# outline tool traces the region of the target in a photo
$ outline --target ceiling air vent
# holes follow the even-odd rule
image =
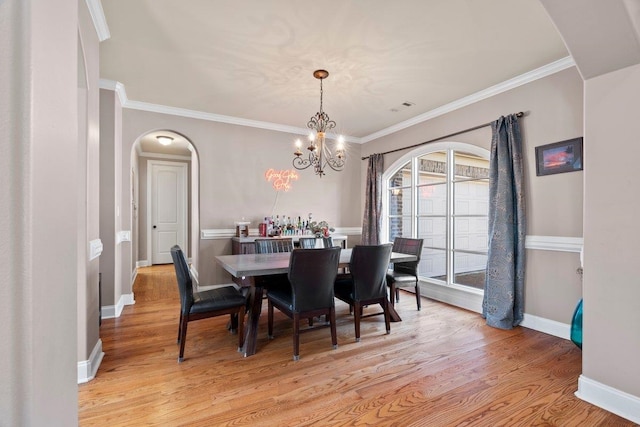
[[[415,105],[413,102],[405,101],[399,106],[391,108],[390,111],[395,113]]]

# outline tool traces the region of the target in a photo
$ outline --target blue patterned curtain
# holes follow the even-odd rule
[[[376,245],[380,244],[382,197],[381,191],[382,185],[382,176],[384,163],[383,154],[370,154],[368,162],[366,190],[361,243],[364,245]]]
[[[492,122],[492,137],[490,162],[489,225],[489,241],[483,310],[483,316],[489,326],[504,329],[510,329],[520,324],[523,318],[524,306],[525,241],[526,229],[525,201],[523,179],[522,141],[517,116],[509,115]]]

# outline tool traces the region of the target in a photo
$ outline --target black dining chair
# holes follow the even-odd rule
[[[316,247],[316,238],[314,237],[300,237],[299,240],[299,247],[303,249],[312,249]]]
[[[274,253],[291,252],[294,248],[293,242],[292,238],[267,238],[263,239],[255,239],[255,253],[259,254],[266,253]]]
[[[267,238],[265,239],[255,239],[255,253],[259,254],[276,253],[293,252],[294,246],[292,238]],[[266,288],[283,287],[288,288],[289,286],[286,272],[281,274],[277,274],[258,276],[254,276],[254,281],[259,282],[260,286]]]
[[[300,320],[324,315],[328,317],[333,347],[337,349],[337,340],[334,293],[334,283],[337,273],[341,247],[322,249],[296,249],[291,254],[288,276],[290,284],[290,289],[276,288],[267,290],[268,308],[268,332],[269,338],[273,338],[274,307],[279,310],[293,320],[293,360],[299,360],[299,334],[327,326],[325,325],[300,329]]]
[[[386,278],[387,284],[390,288],[391,304],[394,305],[394,296],[395,302],[399,302],[399,287],[414,286],[417,305],[417,310],[421,310],[421,299],[418,275],[418,268],[420,261],[423,244],[423,239],[397,237],[394,239],[392,251],[402,253],[414,255],[418,258],[415,261],[394,263],[392,270],[388,271]]]
[[[201,292],[194,292],[192,279],[184,253],[176,244],[171,249],[171,253],[177,278],[181,304],[180,316],[177,342],[180,346],[178,362],[183,362],[188,322],[208,318],[229,314],[231,318],[232,332],[237,326],[238,342],[238,351],[243,347],[244,339],[244,327],[245,305],[246,299],[239,290],[232,286],[224,286]]]
[[[356,245],[352,249],[349,267],[349,274],[337,276],[334,287],[335,297],[347,303],[353,310],[356,342],[360,342],[360,324],[362,318],[383,314],[385,319],[386,333],[390,334],[390,324],[389,301],[387,294],[386,274],[392,249],[392,244],[388,244],[368,246],[362,245]],[[379,303],[383,311],[363,316],[363,307]]]
[[[331,236],[327,236],[329,237],[322,237],[323,243],[323,247],[326,248],[330,248],[334,246],[333,240]]]

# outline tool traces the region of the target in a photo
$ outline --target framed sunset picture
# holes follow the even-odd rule
[[[536,155],[536,174],[539,176],[583,170],[583,138],[580,137],[550,144],[535,147]]]

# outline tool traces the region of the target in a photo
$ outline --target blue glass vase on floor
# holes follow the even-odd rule
[[[570,337],[572,342],[577,345],[581,350],[582,346],[582,329],[583,301],[581,298],[575,310],[572,318],[571,331]]]

